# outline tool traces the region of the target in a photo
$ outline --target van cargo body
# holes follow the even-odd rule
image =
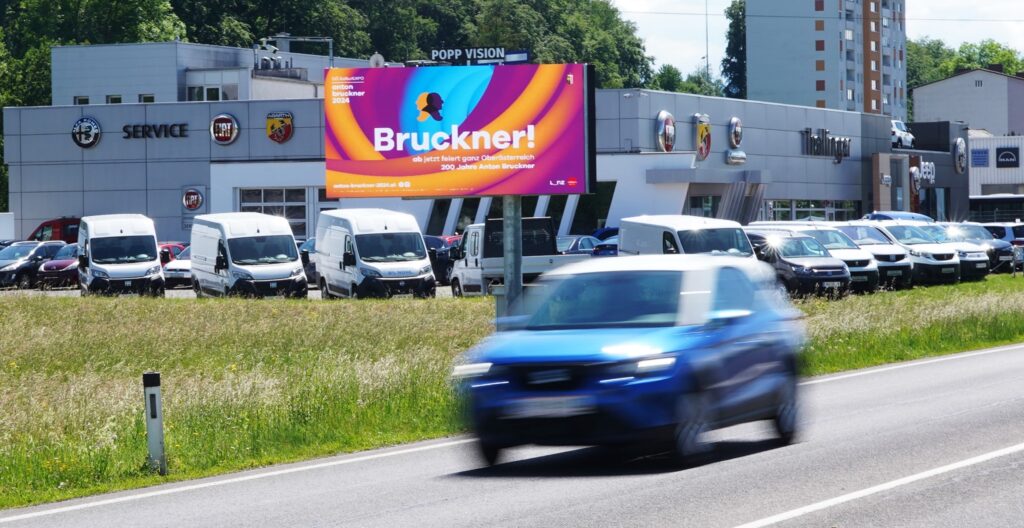
[[[726,220],[685,215],[645,215],[621,219],[620,223],[618,251],[622,255],[679,254],[702,254],[736,256],[756,259],[749,240],[738,222]]]
[[[193,288],[198,296],[218,296],[237,295],[251,297],[264,297],[273,296],[306,298],[308,291],[307,282],[289,222],[285,218],[257,213],[236,212],[196,216],[194,220],[191,237],[191,276]]]
[[[131,293],[164,296],[165,282],[159,255],[155,227],[152,220],[142,215],[134,214],[119,214],[83,217],[79,223],[77,233],[80,249],[79,264],[79,284],[82,295],[93,294],[114,294]]]

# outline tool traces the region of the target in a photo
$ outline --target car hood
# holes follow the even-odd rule
[[[191,271],[191,260],[175,260],[170,262],[164,266],[165,271]]]
[[[112,264],[101,264],[91,263],[91,269],[106,272],[111,279],[130,279],[143,277],[149,269],[155,266],[159,266],[159,260],[154,260],[143,262]]]
[[[252,276],[254,280],[284,280],[290,278],[292,271],[298,268],[302,268],[302,262],[298,260],[292,262],[257,265],[234,265],[236,269],[247,272]]]
[[[45,263],[42,267],[42,271],[57,271],[62,270],[78,262],[77,259],[62,259],[60,260],[52,260]]]
[[[844,261],[863,260],[869,260],[873,258],[871,253],[862,249],[829,249],[829,252],[836,258]]]
[[[919,252],[923,252],[933,254],[947,254],[952,253],[955,255],[958,249],[955,243],[937,243],[933,244],[921,244],[906,246],[908,250],[913,250]]]
[[[845,265],[843,261],[837,258],[823,257],[813,257],[791,258],[787,257],[783,260],[788,263],[799,266],[812,268],[819,267],[824,267],[839,268]]]
[[[22,259],[16,259],[14,260],[0,260],[0,269],[12,264],[18,263],[22,261]]]
[[[535,331],[525,330],[495,333],[468,352],[467,357],[469,361],[502,364],[524,364],[544,362],[612,362],[656,355],[662,352],[677,351],[697,347],[708,336],[697,327],[674,327],[659,328],[630,328],[576,329]]]
[[[420,275],[420,270],[431,263],[428,258],[418,260],[395,262],[368,262],[360,261],[358,265],[361,268],[366,268],[373,269],[381,273],[384,278],[392,278],[415,277]]]
[[[986,248],[991,248],[997,250],[1004,250],[1013,246],[1005,240],[995,239],[987,239],[985,240],[971,240],[968,242],[982,246]]]

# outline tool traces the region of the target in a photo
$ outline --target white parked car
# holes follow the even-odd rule
[[[947,282],[954,283],[959,281],[961,272],[961,265],[958,248],[954,245],[940,243],[918,226],[925,223],[903,220],[888,220],[884,221],[872,221],[863,223],[876,227],[891,240],[905,248],[910,254],[913,265],[914,284],[924,282]]]
[[[191,271],[191,248],[187,248],[178,255],[176,259],[171,261],[164,266],[164,271],[165,283],[167,288],[184,287],[192,288]]]
[[[907,128],[903,122],[899,120],[891,120],[891,138],[892,146],[896,148],[915,148],[915,137]]]

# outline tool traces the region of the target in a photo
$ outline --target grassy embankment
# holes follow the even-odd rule
[[[447,379],[454,356],[490,332],[491,300],[450,299],[349,302],[215,300],[62,298],[9,296],[0,298],[0,508],[47,501],[451,434],[460,429]],[[1024,279],[999,276],[985,282],[852,297],[836,302],[813,300],[797,304],[806,312],[809,340],[804,370],[811,375],[1024,340]],[[171,475],[159,478],[145,468],[145,432],[142,417],[141,372],[158,369],[163,374],[166,440]]]

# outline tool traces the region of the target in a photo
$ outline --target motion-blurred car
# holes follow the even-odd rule
[[[1013,245],[1009,242],[997,238],[987,229],[979,223],[963,222],[961,223],[939,223],[944,227],[951,240],[971,243],[985,248],[987,253],[991,272],[1012,272],[1013,252]]]
[[[319,288],[319,275],[316,270],[316,238],[310,238],[298,245],[298,249],[300,257],[308,282],[309,288]]]
[[[792,294],[824,294],[841,296],[849,290],[851,278],[849,269],[843,261],[832,256],[828,250],[815,239],[809,236],[779,234],[767,232],[746,231],[757,257],[773,267],[779,284]]]
[[[424,235],[423,238],[428,250],[428,256],[431,262],[431,266],[434,272],[435,279],[439,284],[444,285],[450,284],[451,272],[454,266],[454,262],[451,257],[452,240],[457,244],[461,237],[442,237],[438,236]]]
[[[592,236],[582,235],[567,235],[557,237],[556,242],[558,252],[562,254],[588,254],[592,253],[595,247],[603,241]]]
[[[601,241],[601,243],[595,246],[592,252],[592,256],[618,256],[618,242],[619,240],[617,234]]]
[[[78,258],[81,253],[78,244],[67,244],[61,248],[51,260],[42,264],[38,270],[36,279],[40,288],[77,287],[79,278]]]
[[[164,266],[165,287],[169,289],[180,287],[192,288],[191,271],[191,248],[185,248],[175,259]]]
[[[16,243],[0,251],[0,287],[16,286],[20,289],[30,289],[35,287],[39,268],[43,263],[52,259],[66,243],[59,241],[36,242],[32,241]]]
[[[524,444],[561,445],[609,445],[645,442],[669,446],[674,460],[691,462],[710,451],[708,431],[749,421],[771,420],[783,442],[791,442],[797,434],[797,357],[803,341],[803,327],[794,320],[800,316],[777,292],[771,268],[753,259],[702,256],[654,255],[580,261],[545,273],[523,297],[516,315],[498,320],[499,331],[465,353],[452,372],[467,402],[468,419],[479,440],[480,453],[489,465],[497,462],[502,449]]]

